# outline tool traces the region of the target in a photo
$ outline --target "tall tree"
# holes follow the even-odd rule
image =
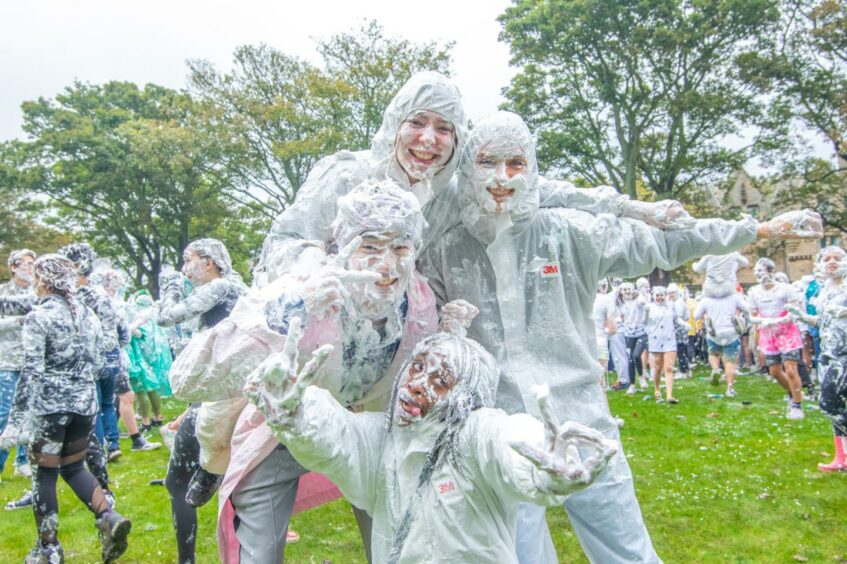
[[[372,19],[364,22],[357,30],[334,35],[325,40],[318,40],[317,49],[323,59],[326,72],[352,87],[349,92],[350,120],[352,127],[351,149],[363,149],[369,147],[372,139],[381,124],[384,111],[393,96],[413,73],[424,70],[435,70],[449,76],[451,72],[453,41],[441,46],[434,42],[416,44],[404,39],[387,38],[381,25]]]
[[[518,0],[501,15],[502,39],[510,44],[513,64],[523,67],[506,90],[507,106],[524,116],[539,136],[539,158],[544,167],[579,175],[595,183],[607,182],[635,198],[639,178],[660,197],[672,197],[691,185],[709,182],[740,166],[758,150],[771,127],[754,88],[739,79],[735,60],[773,27],[779,16],[773,0],[526,0]],[[728,148],[727,138],[740,135],[748,127],[759,127],[756,139],[737,148]]]
[[[270,217],[293,201],[298,189],[317,160],[342,148],[353,150],[366,148],[381,122],[383,111],[392,96],[413,72],[427,68],[449,73],[451,43],[441,48],[433,43],[418,45],[385,37],[382,29],[376,22],[366,22],[360,29],[318,41],[317,48],[324,61],[321,67],[282,53],[266,45],[242,46],[235,50],[233,71],[221,73],[207,60],[188,61],[190,89],[204,104],[206,127],[221,148],[219,158],[211,170],[232,187],[231,196],[241,202],[250,204]]]
[[[743,76],[751,84],[770,96],[772,101],[772,112],[786,123],[797,120],[827,140],[837,158],[836,166],[821,161],[804,151],[802,140],[796,139],[781,156],[782,176],[796,179],[793,190],[782,193],[779,200],[786,205],[797,204],[814,205],[829,226],[844,232],[847,228],[847,206],[844,195],[847,184],[847,5],[841,0],[781,0],[780,31],[767,38],[759,51],[749,54],[742,59]]]
[[[8,183],[46,196],[58,212],[62,225],[79,233],[105,255],[133,271],[138,282],[144,279],[149,289],[157,295],[159,273],[164,263],[181,264],[181,251],[191,238],[211,233],[231,214],[221,197],[221,187],[202,173],[210,158],[212,143],[187,125],[193,106],[192,100],[187,94],[153,85],[141,89],[132,83],[110,82],[103,85],[75,84],[54,98],[23,103],[24,131],[30,136],[27,141],[19,142],[14,162],[6,162],[3,170],[16,172],[7,176]]]

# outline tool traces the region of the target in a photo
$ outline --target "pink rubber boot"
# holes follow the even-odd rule
[[[818,469],[823,472],[843,471],[847,470],[847,437],[843,436],[834,436],[835,450],[835,457],[829,464],[818,464]]]

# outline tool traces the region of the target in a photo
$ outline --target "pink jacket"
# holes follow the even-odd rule
[[[233,523],[235,512],[229,498],[240,484],[241,480],[274,450],[279,443],[265,423],[262,415],[252,404],[248,404],[239,418],[233,434],[231,460],[219,492],[219,510],[217,531],[219,555],[223,564],[237,564],[239,560],[239,546]],[[417,343],[438,330],[438,319],[435,298],[424,277],[415,271],[408,293],[408,310],[399,347],[385,374],[369,391],[355,410],[384,411],[390,398],[394,377],[408,358]],[[340,329],[332,319],[310,321],[300,344],[301,359],[324,344],[334,344],[334,351],[327,360],[325,373],[340,374],[343,351]],[[335,485],[322,475],[311,472],[301,477],[294,509],[294,514],[342,497]],[[323,382],[331,392],[335,387],[333,382]]]

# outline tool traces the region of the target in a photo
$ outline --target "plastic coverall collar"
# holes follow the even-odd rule
[[[532,221],[539,207],[538,171],[535,142],[529,129],[520,116],[510,112],[500,111],[481,120],[471,132],[463,148],[459,162],[458,178],[460,205],[463,224],[474,237],[488,244],[492,243],[507,227],[514,227],[513,232],[520,233],[526,230]],[[515,196],[520,198],[511,212],[491,214],[483,210],[476,198],[475,188],[471,181],[474,171],[477,156],[484,147],[493,142],[509,142],[517,145],[522,149],[527,162],[525,175],[526,179],[526,194]]]
[[[423,71],[415,74],[405,83],[391,101],[384,112],[382,124],[372,141],[371,155],[375,176],[389,176],[405,188],[414,189],[422,206],[434,195],[443,190],[449,183],[457,167],[458,159],[467,135],[467,121],[458,87],[447,77],[435,71]],[[430,180],[428,194],[418,194],[417,186],[428,181],[421,181],[413,187],[394,157],[395,143],[401,124],[412,114],[419,111],[431,111],[439,114],[454,126],[455,134],[455,142],[453,156],[439,172]]]

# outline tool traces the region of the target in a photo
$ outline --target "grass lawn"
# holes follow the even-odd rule
[[[667,562],[847,562],[847,474],[827,475],[816,471],[816,463],[829,460],[832,452],[831,426],[818,410],[808,409],[805,421],[786,421],[782,389],[760,376],[742,376],[737,384],[738,398],[710,398],[708,394],[724,390],[711,388],[701,367],[691,380],[677,381],[674,395],[682,402],[677,405],[657,404],[641,395],[610,394],[611,410],[626,422],[621,432],[644,516],[658,554]],[[124,456],[110,467],[119,510],[134,521],[129,548],[121,562],[157,563],[177,561],[166,488],[146,485],[150,479],[164,477],[168,452],[132,453],[124,440]],[[287,548],[287,562],[298,563],[332,561],[338,563],[364,562],[355,522],[346,502],[338,501],[294,517],[292,527],[303,536],[300,543]],[[60,479],[60,535],[68,562],[98,562],[99,547],[91,516]],[[31,511],[4,512],[0,518],[0,562],[20,562],[34,543],[35,531]],[[561,508],[547,512],[561,562],[586,562]],[[216,502],[199,510],[198,563],[217,561],[214,531]],[[10,460],[0,483],[0,502],[16,498],[29,484],[13,474]],[[165,403],[169,417],[178,414],[183,405],[171,399]]]

